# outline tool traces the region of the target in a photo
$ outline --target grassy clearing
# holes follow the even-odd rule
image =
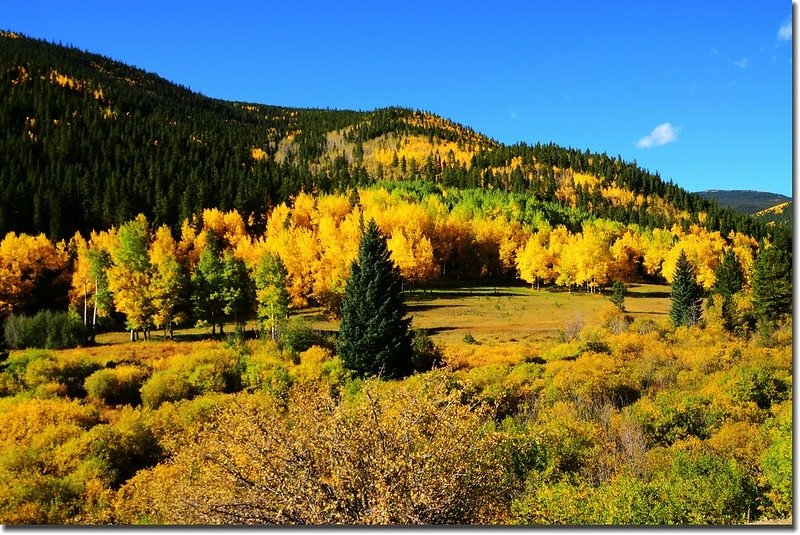
[[[407,302],[410,314],[413,318],[412,327],[427,330],[437,344],[443,347],[449,362],[465,366],[475,366],[491,362],[495,364],[514,364],[554,343],[566,325],[578,323],[589,326],[600,323],[602,311],[611,306],[607,294],[588,294],[582,291],[539,290],[518,286],[476,286],[410,291]],[[100,345],[114,344],[120,351],[130,352],[132,356],[145,350],[145,346],[156,352],[168,352],[189,348],[185,345],[211,339],[210,330],[192,328],[176,330],[176,341],[164,343],[161,332],[154,332],[152,342],[130,342],[126,332],[104,333],[96,338]],[[630,316],[664,321],[669,307],[669,285],[636,284],[629,287],[625,305]],[[331,332],[338,331],[338,322],[325,316],[321,309],[311,308],[298,313],[314,329]],[[252,331],[257,326],[251,321],[246,328]],[[468,335],[475,339],[475,343],[464,342]],[[233,332],[233,326],[226,326],[226,333]],[[94,348],[80,349],[91,352]]]
[[[412,327],[428,330],[436,342],[445,345],[461,343],[467,334],[471,334],[478,343],[494,345],[521,342],[539,342],[555,339],[566,323],[578,320],[588,325],[599,323],[601,310],[611,303],[606,295],[590,294],[581,291],[575,292],[539,290],[516,286],[498,286],[443,289],[411,292],[406,303],[413,318]],[[634,317],[663,318],[667,313],[669,305],[669,286],[649,284],[631,285],[625,303],[628,313]],[[338,330],[338,322],[327,319],[319,311],[311,310],[301,314],[317,329],[333,331]]]

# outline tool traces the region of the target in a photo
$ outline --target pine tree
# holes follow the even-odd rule
[[[696,280],[694,266],[688,261],[685,251],[681,251],[680,255],[677,261],[671,291],[671,306],[669,314],[671,321],[675,326],[688,325],[694,325],[700,320],[703,290]]]
[[[759,320],[767,322],[774,322],[787,313],[791,313],[792,307],[792,272],[791,263],[787,254],[782,250],[773,246],[766,247],[762,245],[754,265],[752,285],[753,293],[753,302],[755,313]]]
[[[735,253],[731,248],[724,255],[722,260],[715,272],[716,280],[713,287],[714,292],[719,294],[725,298],[729,299],[736,293],[742,290],[745,280],[742,266]]]
[[[220,333],[224,335],[223,324],[225,302],[223,296],[224,267],[219,254],[218,238],[209,232],[207,245],[199,256],[198,263],[191,278],[192,286],[192,294],[191,298],[194,314],[198,321],[199,326],[211,325],[213,335],[216,331],[216,326],[220,325]]]
[[[620,311],[625,312],[624,300],[627,294],[627,289],[624,283],[619,280],[615,280],[612,285],[612,292],[610,296],[611,301]]]
[[[744,274],[740,261],[733,250],[729,249],[724,255],[722,261],[715,271],[716,280],[713,287],[714,292],[718,294],[722,297],[722,314],[723,326],[728,330],[734,330],[734,324],[735,306],[733,300],[733,295],[742,290],[745,281]]]
[[[377,375],[388,377],[401,377],[411,372],[411,339],[409,331],[410,319],[405,318],[406,308],[403,299],[402,282],[399,269],[390,258],[385,237],[381,235],[374,220],[371,220],[362,236],[357,261],[351,265],[351,273],[345,289],[337,351],[346,367],[362,376]]]
[[[226,317],[233,320],[238,333],[242,331],[245,323],[252,310],[252,305],[255,299],[254,290],[245,265],[243,261],[234,257],[230,251],[225,251],[222,260],[222,286],[221,290],[223,303],[223,311]]]

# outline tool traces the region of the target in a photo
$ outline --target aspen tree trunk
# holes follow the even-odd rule
[[[274,341],[276,338],[276,319],[274,309],[274,303],[270,303],[271,315],[270,314],[271,326],[271,339]]]
[[[95,291],[95,296],[93,310],[93,320],[92,322],[93,332],[96,324],[97,312],[97,298],[99,282],[96,278]]]

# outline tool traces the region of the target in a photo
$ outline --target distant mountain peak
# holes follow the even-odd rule
[[[777,205],[791,201],[792,198],[781,194],[751,190],[732,190],[711,189],[697,192],[696,194],[708,200],[714,200],[721,206],[730,208],[742,213],[753,214]]]

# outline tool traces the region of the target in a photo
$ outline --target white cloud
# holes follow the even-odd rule
[[[742,69],[746,69],[749,66],[750,62],[749,58],[743,58],[743,59],[736,61],[731,61],[730,63],[735,66]]]
[[[650,134],[638,140],[636,144],[641,148],[651,148],[651,147],[664,145],[672,142],[677,141],[679,132],[681,128],[673,126],[668,121],[659,125],[652,130]]]
[[[790,19],[781,25],[777,33],[777,39],[783,41],[792,41],[792,23]]]

